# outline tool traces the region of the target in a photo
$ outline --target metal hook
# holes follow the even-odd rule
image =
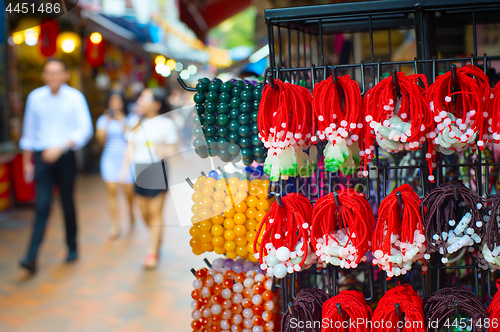
[[[450,66],[451,72],[451,77],[453,89],[454,93],[455,92],[459,90],[459,86],[457,78],[457,69],[455,64],[451,64]]]
[[[414,57],[414,66],[415,74],[418,74],[418,61],[417,57]]]
[[[279,89],[275,84],[273,76],[272,78],[272,73],[269,71],[267,74],[268,80],[269,85],[270,83],[271,88],[272,88],[277,91],[279,91]]]
[[[279,207],[283,207],[283,203],[281,197],[282,196],[278,193],[273,193],[276,198],[277,203]]]
[[[207,258],[204,258],[203,260],[208,267],[211,268],[212,268],[212,266],[210,262],[209,262]]]
[[[207,176],[206,173],[205,173],[202,171],[199,173],[203,174],[201,175],[206,177]]]
[[[290,303],[292,302],[288,303],[288,310],[291,316],[292,315],[293,315],[292,309],[291,306],[292,308],[292,303]]]
[[[380,81],[382,73],[381,59],[378,59],[377,62],[377,78],[376,83],[377,85]]]
[[[342,307],[340,303],[337,303],[336,306],[338,313],[340,316],[344,316],[343,315]]]
[[[454,198],[455,201],[458,201],[460,199],[460,195],[458,185],[455,184],[453,188]]]
[[[487,73],[487,55],[488,54],[484,53],[483,58],[483,70],[486,75]]]
[[[364,96],[366,92],[365,80],[364,69],[364,63],[362,60],[360,63],[360,71],[362,90],[361,95]]]
[[[434,82],[436,77],[436,56],[433,56],[432,59],[432,73],[433,81],[431,82]]]
[[[402,195],[400,191],[399,191],[396,193],[398,205],[401,207],[403,204]]]
[[[400,317],[402,316],[401,314],[400,305],[401,304],[397,303],[395,305],[396,314]]]
[[[181,86],[184,90],[192,92],[196,92],[197,90],[194,88],[188,87],[185,83],[181,78],[182,77],[178,77],[177,79]]]
[[[338,194],[339,193],[335,192],[333,194],[334,201],[337,207],[340,207],[341,205]]]
[[[190,270],[193,275],[196,276],[196,270],[194,268],[190,268],[192,269]]]
[[[333,66],[335,67],[332,67],[332,80],[340,95],[342,95],[342,89],[339,84],[338,79],[337,67]]]
[[[398,73],[396,69],[394,67],[392,70],[392,79],[395,91],[396,96],[399,96],[400,94],[401,89],[399,84],[398,77]]]
[[[188,183],[191,188],[193,188],[193,184],[191,180],[188,178],[190,177],[186,178],[186,182]]]

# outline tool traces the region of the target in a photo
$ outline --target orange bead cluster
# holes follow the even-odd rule
[[[224,254],[231,259],[239,257],[256,262],[253,245],[260,223],[269,209],[272,200],[267,199],[269,180],[257,179],[250,181],[243,175],[239,178],[233,174],[230,178],[222,177],[218,180],[213,177],[200,176],[193,186],[194,192],[192,196],[193,204],[192,208],[193,216],[191,221],[193,225],[189,232],[192,237],[190,244],[195,255],[200,255],[206,252],[215,252],[220,255]]]
[[[254,269],[237,273],[230,269],[222,268],[218,271],[214,269],[203,268],[195,272],[196,279],[193,283],[194,289],[191,294],[192,300],[192,321],[191,325],[193,332],[224,332],[228,331],[237,332],[252,332],[279,331],[281,318],[278,292],[271,292],[272,280],[262,273],[258,273]]]

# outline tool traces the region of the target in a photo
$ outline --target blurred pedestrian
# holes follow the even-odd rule
[[[167,166],[164,158],[173,154],[174,150],[174,145],[178,140],[177,126],[168,116],[158,116],[169,111],[170,107],[167,103],[167,92],[162,88],[145,89],[140,95],[137,102],[137,111],[142,117],[135,130],[128,136],[130,160],[134,167],[135,183],[135,191],[138,196],[138,201],[142,215],[150,231],[150,241],[146,258],[144,264],[146,268],[155,268],[158,263],[158,257],[162,236],[163,229],[162,212],[166,194],[168,190],[167,171]],[[122,171],[122,178],[127,175]]]
[[[63,209],[66,229],[66,241],[68,248],[67,262],[74,262],[77,258],[77,226],[75,208],[73,199],[76,170],[75,151],[86,145],[93,133],[92,123],[87,103],[82,93],[66,84],[69,78],[69,72],[65,63],[58,59],[49,59],[43,69],[42,78],[45,86],[36,89],[30,93],[27,99],[24,117],[23,132],[20,142],[20,147],[23,151],[23,166],[25,179],[30,183],[34,179],[36,186],[36,213],[31,240],[27,254],[20,262],[21,266],[33,274],[36,270],[36,261],[39,248],[43,238],[51,207],[53,186],[58,185]]]
[[[106,186],[108,197],[108,205],[111,215],[111,219],[112,223],[109,235],[112,240],[119,236],[120,228],[117,203],[118,199],[118,189],[119,185],[123,185],[128,203],[128,212],[132,228],[134,224],[133,202],[134,190],[134,183],[132,171],[130,164],[126,165],[125,155],[127,152],[127,144],[125,134],[127,133],[131,118],[125,114],[125,105],[123,96],[118,92],[111,92],[108,98],[108,107],[104,114],[99,117],[96,124],[96,137],[99,143],[104,146],[100,166],[101,176]],[[119,178],[124,167],[128,168],[123,179]]]

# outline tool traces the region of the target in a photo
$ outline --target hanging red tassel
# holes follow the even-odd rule
[[[103,38],[99,43],[93,43],[89,37],[86,38],[85,51],[85,55],[87,60],[91,66],[95,67],[99,67],[103,65],[105,60],[105,43]]]
[[[40,26],[40,37],[39,42],[41,54],[46,57],[52,56],[56,53],[57,47],[57,38],[59,34],[60,30],[58,22],[55,20],[46,21],[48,20],[42,20],[42,24]]]
[[[324,303],[322,313],[323,321],[321,332],[355,332],[365,332],[370,331],[369,326],[369,322],[372,312],[371,308],[367,305],[365,298],[361,292],[352,290],[346,290],[341,292],[336,296],[331,298]],[[355,325],[349,324],[349,320],[356,323]]]

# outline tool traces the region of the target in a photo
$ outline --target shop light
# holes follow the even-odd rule
[[[196,66],[191,64],[191,66],[190,64],[187,68],[188,73],[191,75],[195,75],[197,72],[197,68]]]
[[[164,77],[166,77],[170,76],[171,72],[171,69],[163,63],[160,63],[155,66],[155,71],[160,75]]]
[[[169,67],[165,66],[165,68],[161,74],[164,77],[169,77],[171,74],[171,69]]]
[[[191,76],[189,72],[186,70],[182,70],[180,73],[180,78],[184,80],[186,80]]]
[[[13,34],[12,39],[14,43],[15,44],[19,45],[20,44],[24,41],[24,37],[22,33],[18,32]]]
[[[179,62],[177,62],[175,66],[175,70],[179,72],[183,70],[183,64]]]
[[[38,31],[34,28],[29,28],[31,29],[26,29],[24,32],[24,37],[25,43],[29,46],[33,46],[37,44],[38,40]]]
[[[170,59],[166,61],[166,65],[171,69],[169,70],[174,70],[176,67],[176,61],[172,59]]]
[[[64,53],[70,53],[74,51],[76,47],[75,41],[74,41],[71,39],[67,39],[62,42],[61,47]]]
[[[155,64],[157,65],[161,63],[161,64],[165,64],[166,62],[166,58],[162,55],[158,55],[155,59]]]
[[[101,43],[102,39],[102,35],[98,32],[93,32],[90,36],[90,40],[93,44],[97,44]]]

